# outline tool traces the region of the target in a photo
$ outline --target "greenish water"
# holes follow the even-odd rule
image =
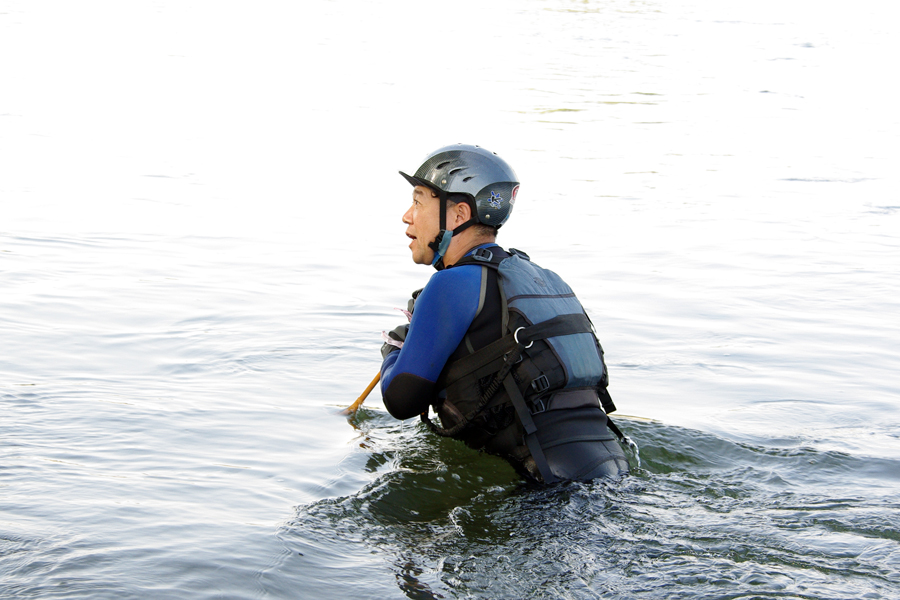
[[[500,461],[466,452],[458,445],[416,432],[404,433],[380,414],[362,415],[368,469],[385,473],[361,492],[303,506],[279,534],[289,550],[279,568],[308,574],[311,597],[333,593],[355,597],[387,597],[393,584],[411,598],[594,598],[598,597],[697,598],[889,598],[895,593],[900,574],[897,461],[864,459],[771,440],[767,445],[736,444],[705,433],[644,421],[622,420],[623,429],[643,443],[641,455],[645,468],[622,480],[566,484],[550,489],[522,485]],[[393,580],[369,581],[361,588],[352,571],[379,565],[393,572]],[[347,541],[358,549],[350,557],[341,553]]]

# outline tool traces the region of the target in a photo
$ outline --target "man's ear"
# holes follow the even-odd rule
[[[472,216],[472,210],[470,205],[466,202],[459,202],[451,209],[448,221],[452,221],[452,229],[470,220]]]

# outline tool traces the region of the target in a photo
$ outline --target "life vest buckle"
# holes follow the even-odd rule
[[[536,393],[542,393],[550,388],[550,384],[548,378],[543,374],[542,374],[531,382],[531,386]]]
[[[528,403],[530,404],[529,409],[531,414],[533,415],[545,412],[547,409],[547,404],[544,398],[538,398]]]
[[[491,251],[486,248],[479,248],[472,253],[472,258],[478,261],[485,262],[491,262],[493,255]]]
[[[513,364],[514,365],[516,365],[520,363],[524,360],[524,355],[521,353],[519,353],[517,358]],[[511,354],[512,354],[512,352],[508,352],[504,354],[503,358],[504,362],[508,362]]]

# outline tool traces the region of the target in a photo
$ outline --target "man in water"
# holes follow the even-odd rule
[[[461,440],[471,447],[504,457],[521,475],[537,481],[584,480],[627,473],[628,463],[605,414],[615,409],[606,389],[607,377],[602,351],[585,312],[569,287],[554,273],[532,264],[525,253],[511,249],[508,253],[496,244],[497,230],[508,220],[520,185],[513,169],[498,155],[477,146],[457,144],[431,152],[413,176],[400,173],[412,186],[412,204],[403,216],[413,262],[437,268],[425,288],[413,293],[410,324],[393,329],[382,349],[381,387],[385,406],[394,418],[405,419],[418,415],[437,433]],[[427,417],[431,405],[442,421],[439,427]]]

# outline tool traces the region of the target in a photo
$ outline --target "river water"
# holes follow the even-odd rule
[[[886,3],[563,0],[424,2],[34,2],[0,2],[0,448],[0,598],[900,598],[900,151],[892,59],[898,54],[897,9]],[[353,421],[335,413],[354,400],[379,369],[380,332],[400,324],[408,292],[424,285],[431,272],[410,262],[401,220],[410,192],[396,170],[414,169],[429,150],[451,142],[481,143],[513,163],[523,183],[515,212],[498,239],[562,274],[580,296],[604,344],[620,426],[640,444],[642,468],[624,479],[536,488],[520,481],[505,463],[389,417],[376,390]]]

